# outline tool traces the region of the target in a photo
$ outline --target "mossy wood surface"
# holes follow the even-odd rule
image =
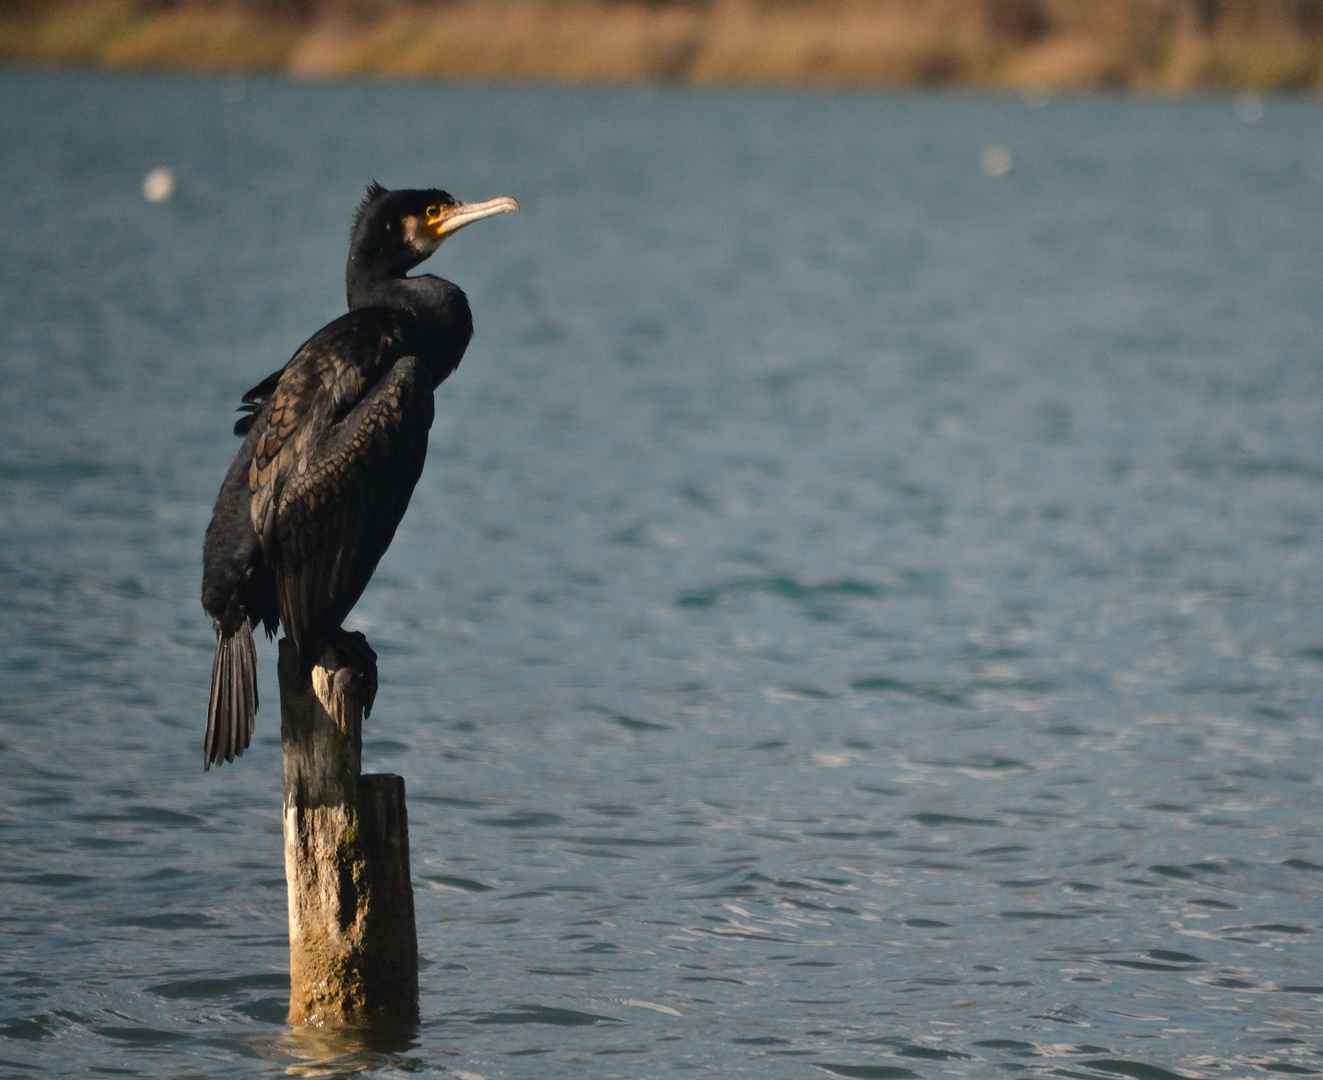
[[[363,687],[376,674],[357,671],[332,645],[323,654],[310,679],[301,678],[294,650],[281,640],[279,667],[284,765],[284,837],[289,906],[291,969],[290,1024],[347,1024],[380,1020],[408,1022],[417,1016],[417,945],[409,864],[407,822],[403,778],[391,775],[360,775]]]

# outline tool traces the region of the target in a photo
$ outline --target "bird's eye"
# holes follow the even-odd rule
[[[426,213],[429,220],[436,220],[440,215],[440,207],[436,203],[427,207]]]

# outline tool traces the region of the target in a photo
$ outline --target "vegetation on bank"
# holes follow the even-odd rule
[[[121,68],[290,72],[295,74],[593,81],[680,81],[706,84],[965,85],[1053,89],[1119,87],[1158,91],[1228,88],[1262,90],[1323,88],[1323,0],[11,0],[0,13],[0,61]]]

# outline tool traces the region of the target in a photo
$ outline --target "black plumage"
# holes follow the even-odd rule
[[[423,467],[436,387],[458,366],[474,330],[467,298],[455,284],[431,275],[405,276],[455,231],[479,219],[518,208],[513,198],[463,205],[439,189],[388,191],[373,183],[355,218],[346,273],[349,311],[306,341],[283,368],[243,395],[243,415],[234,428],[245,439],[222,485],[204,543],[203,606],[212,617],[217,637],[206,732],[204,767],[232,760],[249,745],[258,704],[253,630],[260,621],[270,637],[281,625],[306,671],[311,669],[361,595],[395,533]]]

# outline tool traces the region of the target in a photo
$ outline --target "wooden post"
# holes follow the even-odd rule
[[[362,657],[372,655],[363,639],[362,649],[327,646],[309,679],[300,675],[298,658],[286,640],[281,639],[279,663],[284,779],[284,832],[289,911],[291,992],[289,1024],[333,1025],[383,1021],[408,1025],[417,1020],[418,964],[403,778],[392,775],[360,775],[362,716],[376,680],[375,665]]]

